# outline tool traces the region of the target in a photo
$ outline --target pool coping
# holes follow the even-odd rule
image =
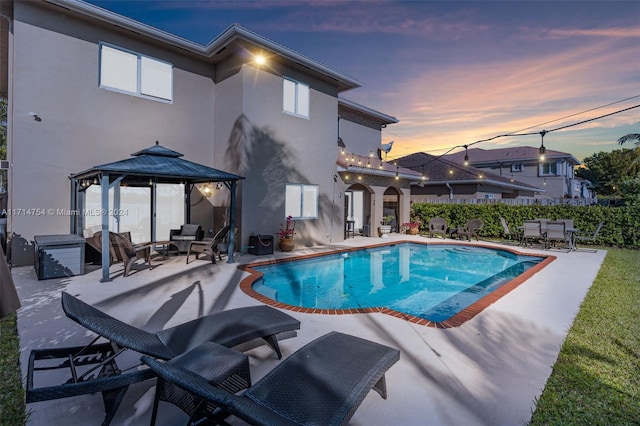
[[[315,314],[337,315],[371,313],[381,313],[402,319],[415,324],[436,328],[450,328],[457,327],[470,320],[488,307],[519,286],[543,269],[558,257],[552,255],[537,253],[525,253],[509,247],[499,247],[478,243],[459,243],[447,241],[437,242],[430,242],[410,240],[397,240],[397,241],[373,244],[359,247],[346,247],[335,250],[319,253],[314,253],[279,259],[273,259],[240,265],[238,269],[249,273],[250,275],[242,279],[239,286],[242,291],[249,296],[267,305],[296,312]],[[385,307],[333,309],[305,308],[276,301],[255,291],[252,285],[264,275],[252,268],[263,266],[301,260],[367,249],[397,245],[404,243],[431,245],[460,245],[504,250],[517,255],[541,257],[542,261],[521,274],[462,310],[445,321],[437,322],[414,316]]]

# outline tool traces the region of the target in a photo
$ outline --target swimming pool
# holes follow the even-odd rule
[[[427,244],[403,242],[278,263],[249,265],[246,269],[253,272],[250,284],[242,286],[244,291],[264,302],[291,309],[295,307],[311,312],[328,313],[363,312],[381,312],[405,318],[413,322],[442,327],[458,325],[477,313],[519,284],[546,264],[547,257],[526,255],[512,251],[480,246],[453,244]]]

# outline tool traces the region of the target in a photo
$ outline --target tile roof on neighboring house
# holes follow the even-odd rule
[[[465,166],[461,164],[443,157],[439,157],[424,153],[415,153],[395,160],[399,165],[419,172],[421,181],[425,185],[441,185],[446,182],[451,183],[490,183],[501,187],[541,192],[545,190],[513,179],[501,176],[478,169],[471,166]],[[424,179],[422,179],[422,173],[424,173]]]
[[[448,159],[463,164],[465,153],[468,155],[469,163],[477,166],[503,162],[504,163],[512,163],[522,161],[538,160],[540,156],[538,147],[523,146],[521,147],[514,147],[490,149],[474,148],[470,148],[466,151],[461,151],[444,156]],[[547,149],[545,153],[545,158],[550,159],[564,159],[570,162],[574,165],[578,165],[582,164],[576,157],[569,153]]]

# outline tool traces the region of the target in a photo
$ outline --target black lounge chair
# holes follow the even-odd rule
[[[32,350],[29,358],[26,399],[27,403],[68,397],[101,391],[105,405],[104,425],[109,424],[130,384],[154,377],[153,372],[147,368],[140,370],[133,367],[124,371],[116,364],[116,357],[129,348],[145,355],[166,360],[171,359],[206,342],[213,342],[229,348],[260,338],[264,339],[281,359],[281,353],[276,334],[300,329],[300,322],[291,316],[265,305],[239,308],[223,311],[206,316],[154,333],[137,328],[122,322],[64,292],[62,296],[62,307],[67,316],[98,335],[94,340],[84,347],[75,347]],[[66,383],[54,386],[34,387],[34,372],[68,368],[71,376]],[[95,344],[99,338],[108,339],[108,343]]]
[[[219,384],[221,377],[214,379],[201,375],[202,367],[220,362],[220,351],[216,344],[207,343],[175,360],[162,362],[143,355],[142,361],[158,374],[158,382],[165,381],[170,382],[190,393],[200,402],[197,412],[189,419],[193,424],[206,419],[216,424],[231,414],[253,425],[342,425],[347,423],[371,389],[376,390],[386,400],[386,388],[385,373],[399,358],[399,350],[346,334],[332,332],[313,341],[294,353],[240,395],[227,391],[224,384]],[[157,408],[157,399],[153,417]]]

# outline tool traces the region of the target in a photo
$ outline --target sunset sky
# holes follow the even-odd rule
[[[395,140],[389,159],[420,151],[438,155],[452,147],[515,132],[529,133],[550,130],[640,105],[640,2],[634,1],[512,1],[506,2],[414,1],[89,1],[91,3],[201,44],[207,44],[234,22],[362,82],[363,87],[345,92],[341,96],[397,118],[401,121],[383,130],[383,143]],[[579,160],[596,152],[622,148],[615,141],[627,133],[640,133],[640,107],[612,116],[547,134],[544,140],[546,148],[573,153]],[[502,138],[474,145],[483,149],[521,145],[540,146],[540,135]]]

